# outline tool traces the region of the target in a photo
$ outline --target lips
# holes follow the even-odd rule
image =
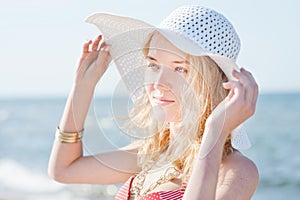
[[[153,102],[158,105],[168,105],[175,102],[174,100],[170,100],[165,98],[157,97],[153,97]]]

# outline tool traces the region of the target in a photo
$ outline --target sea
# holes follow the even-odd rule
[[[47,173],[47,167],[56,129],[63,111],[66,100],[63,96],[62,98],[0,98],[0,200],[102,200],[112,200],[120,185],[61,184],[50,179]],[[255,115],[246,122],[244,127],[248,134],[252,144],[251,148],[241,152],[254,161],[258,168],[260,176],[259,184],[252,200],[280,200],[284,199],[295,200],[300,200],[300,93],[276,93],[272,94],[260,94]],[[129,143],[132,139],[121,129],[122,125],[115,121],[114,116],[124,117],[130,106],[128,102],[107,97],[96,97],[92,103],[87,118],[84,139],[84,155],[94,154],[116,149]]]

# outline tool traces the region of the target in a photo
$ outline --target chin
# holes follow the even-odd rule
[[[181,117],[177,115],[179,113],[175,113],[177,114],[175,115],[168,116],[167,114],[165,122],[166,121],[168,123],[177,122],[181,122],[182,120],[182,118]]]

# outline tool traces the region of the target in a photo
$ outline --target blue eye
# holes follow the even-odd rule
[[[152,69],[154,71],[156,71],[160,69],[160,66],[156,64],[152,63],[148,64],[148,67]]]
[[[183,73],[187,73],[188,72],[187,69],[186,69],[183,67],[176,67],[175,70],[176,72]]]

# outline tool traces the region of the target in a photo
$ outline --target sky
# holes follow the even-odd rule
[[[0,98],[15,97],[66,97],[72,86],[77,60],[80,54],[82,43],[88,39],[93,39],[100,32],[94,25],[83,22],[85,18],[95,12],[108,12],[140,19],[157,26],[169,13],[181,5],[190,4],[197,4],[212,8],[220,12],[230,20],[240,36],[242,45],[238,61],[239,65],[251,71],[258,83],[261,93],[286,92],[300,92],[300,64],[297,60],[300,44],[300,0],[245,0],[241,1],[235,0],[203,0],[199,1],[159,0],[146,1],[142,0],[111,0],[107,1],[101,0],[53,0],[49,1],[31,0],[13,0],[7,1],[1,0],[0,16]],[[116,67],[112,65],[98,84],[97,95],[110,95],[120,80]]]

